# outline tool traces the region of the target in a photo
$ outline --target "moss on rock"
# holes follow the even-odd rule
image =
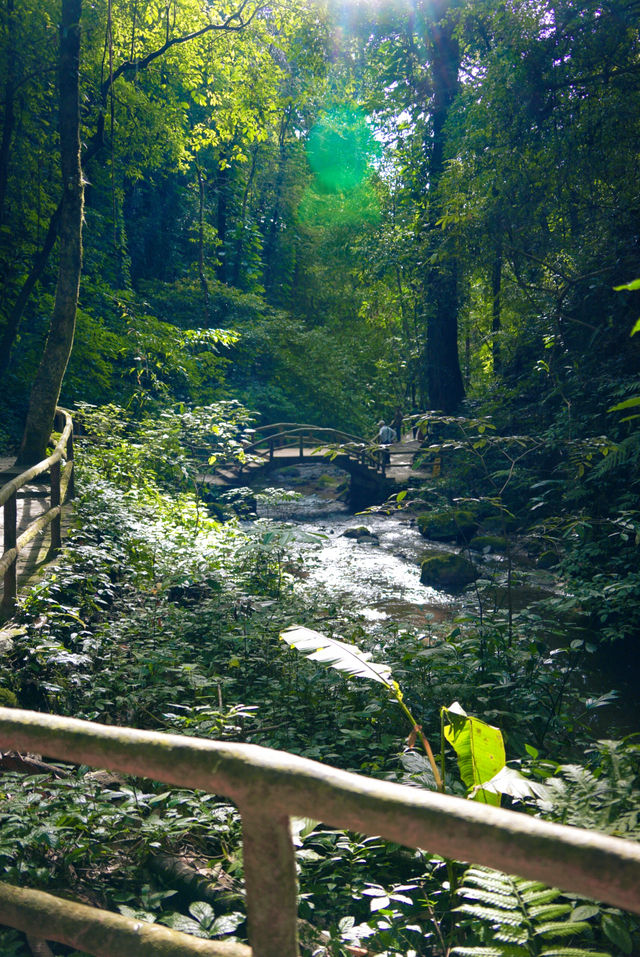
[[[485,534],[473,536],[469,543],[469,547],[474,550],[481,551],[487,550],[494,552],[503,553],[508,550],[508,541],[504,536]]]
[[[352,538],[358,540],[363,540],[378,541],[378,536],[368,528],[365,526],[358,526],[356,527],[350,527],[343,532],[343,537]]]
[[[460,590],[474,581],[479,577],[479,573],[473,563],[460,554],[455,554],[440,552],[425,558],[421,564],[421,582],[426,585],[451,591]]]
[[[455,541],[461,543],[468,542],[477,531],[478,525],[472,512],[464,509],[450,508],[424,513],[418,516],[418,526],[421,533],[424,537],[437,541]]]

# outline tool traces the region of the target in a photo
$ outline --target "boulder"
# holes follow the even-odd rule
[[[461,590],[479,577],[479,573],[474,564],[459,554],[443,552],[438,552],[423,559],[421,566],[421,582],[429,586],[453,592]]]
[[[363,541],[378,542],[378,536],[365,526],[358,526],[346,529],[343,533],[343,537],[352,538],[358,541]]]
[[[468,544],[470,548],[477,551],[504,553],[508,550],[508,541],[504,536],[485,534],[481,534],[473,537]]]
[[[437,541],[454,541],[462,544],[467,542],[477,533],[478,525],[472,512],[464,509],[449,508],[424,513],[418,516],[418,526],[421,533],[426,538]]]

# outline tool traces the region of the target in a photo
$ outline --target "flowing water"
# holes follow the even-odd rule
[[[478,613],[477,600],[472,590],[456,596],[420,583],[420,561],[432,550],[459,550],[454,547],[428,541],[419,533],[415,519],[405,513],[352,515],[344,499],[348,486],[348,475],[328,463],[322,462],[283,469],[268,476],[269,487],[279,490],[274,494],[256,486],[259,517],[286,527],[297,541],[301,561],[292,565],[296,590],[310,594],[320,591],[335,605],[357,615],[371,634],[392,625],[429,634],[432,623],[452,621],[462,613]],[[581,678],[594,694],[604,693],[614,685],[621,689],[621,700],[614,709],[616,722],[628,730],[635,730],[638,700],[636,689],[627,688],[623,674],[607,673],[601,662],[594,659]],[[515,611],[551,595],[558,588],[551,573],[520,567],[515,573],[511,599]],[[495,582],[498,599],[506,594],[506,564],[503,557],[474,555],[474,562],[485,566],[486,576]],[[364,527],[370,534],[351,537],[346,532]],[[603,734],[613,714],[608,707],[603,717]],[[542,622],[541,637],[550,638]],[[557,646],[558,640],[551,638],[549,648]],[[582,636],[589,641],[590,635],[585,631]]]
[[[340,497],[348,478],[344,472],[326,463],[317,463],[280,470],[270,475],[270,487],[296,492],[299,497],[286,501],[278,500],[278,494],[259,495],[258,515],[293,527],[303,561],[303,570],[296,586],[300,590],[321,589],[339,605],[356,612],[373,627],[392,622],[400,626],[428,630],[430,622],[450,620],[460,611],[461,603],[457,597],[420,583],[420,561],[433,549],[441,551],[449,546],[429,542],[419,533],[415,519],[401,512],[389,515],[378,514],[352,515]],[[350,538],[350,530],[365,528],[369,533]]]

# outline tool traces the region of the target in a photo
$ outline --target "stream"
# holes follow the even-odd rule
[[[295,587],[302,592],[320,588],[339,605],[358,615],[371,629],[391,623],[401,627],[428,631],[431,622],[451,621],[462,611],[477,611],[474,596],[456,596],[420,583],[420,561],[431,551],[459,551],[457,547],[426,540],[419,532],[415,517],[401,511],[388,515],[377,513],[352,515],[343,499],[348,480],[346,473],[326,462],[285,468],[270,474],[268,487],[256,485],[259,518],[282,524],[291,529],[303,562]],[[550,578],[548,574],[526,571],[527,584],[519,586],[518,606],[548,593]],[[506,564],[502,556],[477,556],[474,561],[487,564],[487,573],[499,581],[506,579]],[[363,528],[371,534],[349,537],[354,530]],[[285,502],[275,489],[296,497]]]
[[[371,635],[392,627],[422,632],[427,640],[433,625],[454,621],[458,616],[478,614],[477,598],[472,588],[456,596],[420,583],[420,562],[430,551],[459,550],[456,546],[429,541],[420,534],[415,517],[401,511],[390,514],[351,514],[345,501],[350,476],[327,461],[276,470],[253,487],[259,521],[283,529],[297,544],[298,556],[290,568],[296,589],[301,595],[321,592],[340,609],[348,610]],[[630,682],[625,663],[610,654],[610,647],[603,647],[594,655],[589,655],[581,679],[586,694],[602,695],[613,686],[619,689],[619,700],[598,713],[599,734],[610,737],[614,723],[621,734],[637,730],[638,689]],[[516,612],[558,592],[559,586],[552,573],[522,565],[513,569],[512,608]],[[486,577],[492,579],[505,604],[507,568],[505,558],[499,555],[475,555],[473,561],[486,567]],[[349,530],[365,527],[370,534],[349,538]],[[580,636],[589,642],[591,634],[575,632],[575,621],[568,637]],[[549,644],[550,653],[559,641],[552,638]]]

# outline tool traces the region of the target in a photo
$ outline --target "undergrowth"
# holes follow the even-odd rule
[[[411,761],[401,712],[388,696],[304,660],[277,636],[297,620],[372,652],[390,665],[425,733],[437,736],[442,703],[454,700],[504,731],[510,765],[547,785],[545,798],[511,798],[510,805],[521,812],[637,838],[640,807],[639,743],[634,739],[596,741],[598,715],[609,696],[588,694],[579,678],[587,647],[581,639],[551,652],[541,639],[541,621],[532,610],[511,621],[467,618],[430,636],[391,626],[372,637],[357,619],[319,590],[312,596],[295,586],[305,558],[287,526],[213,519],[190,488],[170,496],[147,469],[142,483],[114,467],[105,481],[99,447],[83,454],[76,531],[60,559],[22,599],[11,646],[0,662],[0,684],[15,694],[20,706],[107,723],[263,744],[352,770],[424,787],[434,786],[423,766]],[[236,809],[213,796],[82,768],[60,767],[29,776],[5,771],[0,788],[0,859],[9,881],[73,894],[79,900],[211,938],[245,939],[240,832]],[[640,949],[638,921],[611,908],[560,895],[483,869],[471,869],[370,837],[329,829],[316,822],[296,821],[294,826],[300,882],[300,930],[304,954],[346,956],[359,947],[364,953],[401,957],[462,954],[569,954],[574,946],[615,956]],[[176,884],[167,860],[182,863],[208,881],[211,895]],[[0,930],[1,953],[26,954],[20,935]],[[538,892],[555,909],[557,927],[540,930],[551,913],[531,910]],[[464,794],[453,756],[447,759],[447,778],[454,793]]]

